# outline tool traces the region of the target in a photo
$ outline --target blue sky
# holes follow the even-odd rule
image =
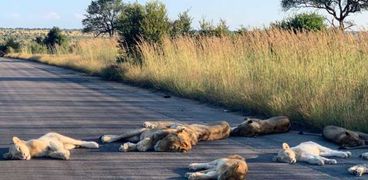
[[[261,27],[266,26],[270,23],[296,13],[296,11],[287,12],[283,12],[280,7],[280,0],[162,0],[167,6],[170,18],[176,18],[178,13],[183,11],[189,9],[192,17],[194,17],[193,25],[197,28],[199,19],[205,18],[217,23],[220,18],[225,19],[232,29],[237,29],[242,25],[246,27]],[[33,28],[38,27],[47,27],[58,26],[64,28],[81,28],[81,20],[85,10],[92,0],[0,0],[0,27],[8,27],[12,28],[19,27]],[[368,27],[368,13],[366,12],[351,16],[350,20],[354,20],[358,27]],[[141,3],[144,3],[148,0],[137,0]],[[132,2],[136,0],[125,0],[125,2]]]

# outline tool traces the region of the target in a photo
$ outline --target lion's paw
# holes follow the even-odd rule
[[[345,157],[343,158],[348,158],[352,157],[352,153],[350,151],[346,151],[348,152],[345,152]]]
[[[187,173],[186,176],[189,180],[199,180],[200,178],[201,177],[197,174],[199,173]]]
[[[324,166],[325,164],[326,163],[322,160],[318,159],[316,164],[320,166]]]
[[[156,128],[156,125],[152,124],[154,123],[148,122],[144,122],[143,125],[145,128],[149,128],[152,129]]]
[[[186,178],[188,178],[194,173],[187,172],[185,175]]]
[[[361,154],[360,157],[365,160],[368,160],[368,152]]]
[[[100,141],[103,143],[110,143],[112,140],[111,135],[104,135],[100,137]]]
[[[120,146],[119,151],[122,152],[128,152],[130,149],[131,143],[127,142],[129,143],[125,143]]]
[[[192,163],[188,166],[189,170],[196,171],[194,170],[198,170],[197,166],[198,168],[198,163]]]

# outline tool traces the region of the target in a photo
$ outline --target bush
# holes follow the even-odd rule
[[[137,46],[142,40],[147,41],[153,43],[160,43],[163,37],[169,34],[170,26],[166,8],[164,4],[157,1],[149,1],[146,5],[142,5],[138,3],[126,4],[119,18],[119,25],[118,30],[120,37],[119,43],[122,50],[128,53],[123,55],[133,56],[139,64],[140,60],[139,53]],[[127,58],[122,56],[117,60],[122,61]]]
[[[278,22],[271,24],[271,27],[275,28],[286,29],[284,30],[303,31],[318,31],[323,30],[327,28],[327,26],[325,23],[325,18],[322,16],[318,14],[314,13],[302,13],[304,14],[300,14],[293,16],[295,17],[288,18],[280,22]]]
[[[192,23],[192,17],[189,16],[188,10],[179,14],[178,19],[172,22],[170,26],[171,26],[170,31],[170,35],[173,37],[180,35],[186,35],[190,33],[192,29],[191,25]]]
[[[137,44],[139,41],[140,37],[143,33],[141,25],[144,17],[144,7],[141,5],[137,3],[132,3],[134,4],[127,4],[124,9],[120,17],[119,18],[119,22],[118,31],[121,38],[120,39],[120,43],[119,43],[122,49],[126,49],[129,51],[133,51],[133,49]]]
[[[19,52],[21,49],[21,43],[17,41],[13,38],[8,38],[3,45],[0,45],[0,56],[4,56],[5,54],[15,52]]]
[[[162,38],[168,34],[169,33],[170,25],[167,13],[167,10],[164,4],[157,1],[149,1],[145,6],[145,15],[141,24],[143,32],[142,37],[144,40],[155,43],[157,42],[161,42]]]
[[[204,19],[203,19],[199,22],[200,26],[200,31],[199,31],[201,35],[208,36],[216,36],[218,37],[226,35],[230,35],[231,33],[227,24],[225,20],[221,19],[220,18],[220,22],[215,26],[212,21],[208,21]]]
[[[57,46],[66,46],[67,44],[67,37],[64,35],[63,35],[61,30],[57,27],[53,27],[48,33],[44,40],[44,43],[48,48],[51,53],[55,53],[56,47]]]
[[[41,54],[49,52],[46,50],[48,50],[46,46],[45,45],[33,42],[31,42],[29,46],[29,49],[32,54]]]

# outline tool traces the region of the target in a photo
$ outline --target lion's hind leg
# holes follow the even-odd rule
[[[192,170],[197,171],[195,170],[207,169],[211,169],[216,167],[219,160],[215,160],[207,163],[192,163],[189,165],[189,169]]]
[[[153,146],[152,142],[152,138],[148,138],[150,137],[143,139],[137,143],[136,144],[131,142],[129,142],[125,143],[120,146],[119,151],[124,152],[129,152],[134,151],[145,152],[152,148]]]
[[[204,180],[213,179],[217,179],[218,174],[217,173],[215,169],[210,169],[208,170],[200,171],[198,172],[188,173],[187,172],[185,176],[190,180]]]
[[[180,125],[181,125],[183,124],[178,122],[172,121],[147,121],[143,123],[143,125],[145,128],[154,129],[161,129],[170,128],[174,128]]]
[[[76,139],[69,137],[56,133],[47,133],[44,138],[46,137],[48,138],[55,139],[59,141],[64,145],[66,149],[73,148],[74,145],[74,149],[77,146],[87,148],[99,148],[99,146],[96,142],[90,141],[84,141]]]
[[[68,160],[70,159],[70,151],[64,147],[64,145],[60,142],[52,142],[51,140],[50,144],[49,149],[50,147],[48,154],[49,157],[57,159]]]
[[[146,128],[142,128],[140,129],[130,130],[126,132],[119,135],[104,135],[100,137],[101,142],[106,143],[110,143],[118,141],[123,139],[130,138],[135,136],[139,136],[143,131],[147,130]]]
[[[66,150],[64,151],[54,151],[49,153],[48,156],[52,158],[64,160],[69,160],[70,158],[70,151]]]
[[[301,153],[300,159],[299,157],[298,161],[302,161],[307,163],[315,165],[319,165],[321,166],[325,164],[324,158],[323,160],[321,156],[319,156],[315,155],[306,153],[302,154]]]
[[[334,150],[320,145],[318,147],[320,150],[321,151],[320,155],[326,157],[333,157],[348,158],[352,156],[352,153],[348,151],[345,152],[343,151]]]
[[[331,151],[327,151],[327,152],[325,151],[320,153],[321,156],[328,157],[337,157],[344,158],[348,158],[352,156],[352,153],[348,151],[346,152],[333,150]]]
[[[153,148],[154,144],[153,143],[153,138],[151,137],[147,137],[143,139],[137,143],[137,150],[141,152],[145,152],[152,148]]]
[[[64,144],[64,148],[68,150],[71,150],[76,148],[76,145],[72,144]]]
[[[329,165],[337,164],[337,161],[334,159],[330,159],[320,156],[319,158],[323,160],[324,162],[324,164],[331,164]]]

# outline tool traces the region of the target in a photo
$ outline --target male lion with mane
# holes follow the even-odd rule
[[[105,135],[101,137],[101,141],[105,143],[115,142],[120,140],[129,141],[121,146],[119,150],[124,152],[131,151],[147,151],[153,149],[156,151],[175,152],[186,152],[192,149],[192,146],[197,144],[200,141],[209,141],[223,139],[228,137],[230,133],[230,125],[226,122],[220,122],[212,124],[207,125],[195,124],[186,124],[177,122],[169,121],[148,121],[144,123],[144,128],[139,129],[135,130],[129,131],[120,135]]]

